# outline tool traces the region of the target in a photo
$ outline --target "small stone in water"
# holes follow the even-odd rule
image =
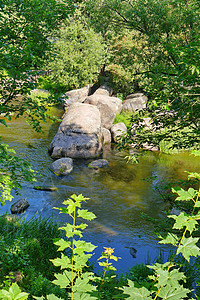
[[[58,190],[58,188],[53,186],[34,186],[33,188],[37,190],[46,191],[54,191]]]
[[[100,159],[93,161],[87,166],[90,168],[96,168],[97,169],[108,165],[109,163],[107,160],[103,159]]]
[[[14,203],[11,207],[11,213],[14,214],[21,213],[30,206],[27,200],[25,199],[20,199],[20,200]]]

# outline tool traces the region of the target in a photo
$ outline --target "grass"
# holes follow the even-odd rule
[[[18,273],[20,280],[19,285],[25,290],[30,293],[32,293],[37,296],[41,296],[45,292],[57,294],[59,296],[64,292],[59,288],[54,286],[51,282],[54,278],[53,274],[59,270],[48,260],[58,257],[57,246],[53,245],[53,240],[61,237],[62,233],[58,228],[58,225],[50,220],[44,220],[40,218],[34,218],[28,221],[27,220],[10,215],[4,215],[0,217],[0,283],[1,287],[9,287],[14,276],[15,280]]]
[[[130,123],[130,119],[133,114],[132,112],[128,112],[122,111],[121,113],[116,115],[114,122],[114,124],[122,122],[127,126],[125,127],[128,127]]]

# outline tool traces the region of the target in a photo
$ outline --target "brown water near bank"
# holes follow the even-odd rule
[[[36,133],[22,118],[9,122],[9,129],[0,124],[0,134],[3,142],[9,144],[22,157],[30,161],[34,169],[43,175],[41,178],[38,174],[38,181],[37,185],[51,185],[56,186],[58,190],[51,192],[34,190],[31,184],[23,183],[23,187],[21,196],[27,199],[30,204],[30,206],[24,214],[29,218],[35,216],[39,216],[53,218],[61,222],[65,222],[69,220],[67,216],[57,214],[59,213],[51,208],[61,206],[64,199],[74,193],[78,194],[82,193],[86,197],[91,198],[84,206],[96,214],[97,218],[95,222],[91,223],[85,234],[85,239],[89,240],[99,247],[95,252],[94,258],[98,257],[105,247],[115,248],[115,254],[123,258],[116,265],[120,270],[125,271],[134,264],[144,262],[148,259],[153,260],[159,254],[161,249],[166,257],[169,252],[169,246],[158,245],[158,239],[154,233],[154,229],[151,224],[142,218],[141,213],[146,213],[149,217],[158,218],[164,218],[164,212],[167,207],[167,203],[160,196],[154,189],[160,184],[169,180],[174,181],[178,179],[186,179],[187,175],[184,170],[200,172],[200,161],[198,157],[192,157],[187,153],[183,153],[172,155],[157,153],[146,152],[141,157],[139,163],[135,165],[127,164],[124,158],[128,153],[121,153],[112,148],[106,147],[103,156],[109,160],[109,166],[98,171],[92,170],[87,167],[91,160],[74,160],[74,169],[72,173],[63,177],[57,177],[48,169],[52,161],[47,152],[50,143],[56,132],[58,124],[47,123],[43,124],[43,133]],[[137,254],[135,259],[130,255],[130,247],[137,248]],[[10,210],[11,203],[7,203],[1,210],[1,214]],[[55,109],[53,112],[58,116],[62,115],[63,111]],[[152,180],[148,181],[143,179],[152,177]],[[15,196],[14,203],[20,196]]]

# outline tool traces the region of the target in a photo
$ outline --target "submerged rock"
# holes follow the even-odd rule
[[[137,249],[133,248],[135,247],[131,247],[130,246],[129,251],[133,258],[136,258]]]
[[[16,214],[21,213],[27,209],[30,205],[26,199],[20,199],[11,206],[11,212],[12,214]]]
[[[100,159],[93,161],[87,166],[90,168],[94,168],[96,169],[101,168],[108,165],[110,163],[105,159]]]
[[[50,169],[52,171],[58,176],[62,175],[66,175],[70,173],[73,169],[73,160],[70,158],[61,158],[55,161],[51,164]]]
[[[58,190],[58,188],[53,186],[35,186],[33,187],[35,190],[46,191],[54,191]]]

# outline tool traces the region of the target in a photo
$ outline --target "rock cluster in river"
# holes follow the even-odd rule
[[[118,114],[122,111],[131,111],[131,112],[142,109],[146,107],[147,97],[141,93],[129,95],[123,104],[121,99],[112,96],[113,90],[105,83],[92,93],[92,86],[89,85],[80,89],[68,91],[63,96],[65,112],[63,119],[54,138],[51,143],[49,149],[49,153],[53,159],[58,159],[62,157],[79,158],[86,158],[97,157],[102,151],[103,145],[112,141],[116,142],[121,135],[127,132],[127,129],[124,123],[113,124],[116,114]]]

